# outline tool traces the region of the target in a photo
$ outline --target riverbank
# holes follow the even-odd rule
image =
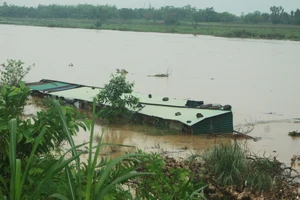
[[[29,26],[57,27],[66,28],[79,28],[86,29],[109,30],[144,32],[173,33],[199,35],[208,35],[221,37],[236,38],[270,39],[300,41],[300,26],[294,25],[284,25],[262,24],[257,25],[251,24],[229,23],[203,23],[193,24],[189,22],[182,22],[178,25],[166,26],[163,21],[130,20],[109,20],[104,23],[97,20],[81,19],[68,19],[64,18],[58,19],[47,19],[25,18],[0,18],[0,24],[24,25]]]

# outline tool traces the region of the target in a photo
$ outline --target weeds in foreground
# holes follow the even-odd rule
[[[253,191],[271,191],[276,189],[283,184],[287,183],[292,184],[296,177],[300,177],[296,171],[280,162],[275,158],[265,157],[266,156],[260,157],[250,152],[235,141],[233,144],[224,144],[218,145],[207,151],[203,157],[205,169],[210,175],[210,181],[220,187],[226,187],[231,186],[238,191],[242,191],[245,189]]]
[[[45,140],[45,135],[49,129],[48,125],[42,126],[37,138],[34,138],[33,146],[31,150],[28,158],[19,159],[17,151],[19,126],[16,119],[11,119],[9,123],[9,151],[10,181],[5,181],[5,179],[0,173],[0,198],[17,200],[26,199],[47,199],[52,198],[64,200],[69,199],[138,199],[146,197],[150,199],[206,199],[202,193],[203,187],[191,182],[191,173],[186,169],[167,168],[171,176],[164,175],[164,163],[159,155],[149,155],[140,151],[136,153],[127,154],[112,160],[108,160],[102,157],[98,162],[98,157],[103,146],[116,145],[102,142],[103,132],[98,141],[97,146],[93,147],[95,114],[95,101],[94,99],[93,113],[93,117],[90,129],[90,141],[76,146],[69,128],[70,125],[65,118],[66,111],[56,100],[53,104],[61,120],[60,126],[65,137],[71,148],[62,155],[57,157],[46,154],[43,158],[41,153],[37,153],[37,149],[41,145],[41,141]],[[88,152],[88,163],[80,163],[80,157],[82,153],[78,151],[79,148],[88,144],[89,145]],[[132,187],[133,182],[138,183]],[[137,193],[133,193],[133,187]]]
[[[203,193],[203,190],[207,185],[201,181],[193,179],[193,175],[189,169],[185,167],[174,159],[166,157],[164,158],[159,155],[160,154],[152,153],[148,154],[141,151],[139,151],[143,156],[138,164],[136,162],[137,171],[146,171],[154,173],[150,176],[144,176],[136,178],[136,179],[128,184],[135,190],[135,194],[138,199],[150,199],[148,200],[165,199],[179,200],[183,199],[187,200],[198,199],[206,199]]]
[[[75,146],[74,142],[64,115],[64,111],[57,102],[53,102],[61,118],[63,133],[66,134],[67,139],[72,148],[59,158],[51,160],[41,167],[38,163],[34,163],[37,148],[44,139],[44,135],[48,127],[43,127],[39,135],[35,140],[29,157],[24,164],[17,157],[16,148],[17,150],[17,134],[18,128],[16,119],[12,119],[9,123],[10,139],[9,159],[10,171],[10,183],[3,182],[4,179],[1,175],[0,179],[5,188],[11,187],[7,197],[0,188],[1,199],[8,197],[15,200],[24,199],[42,199],[50,197],[60,199],[104,199],[104,197],[115,196],[120,190],[120,183],[135,177],[145,175],[149,175],[152,173],[135,172],[135,168],[130,164],[125,167],[125,161],[131,159],[141,157],[141,154],[127,154],[116,159],[110,160],[103,159],[98,163],[97,156],[93,156],[92,150],[96,149],[95,155],[98,155],[102,147],[109,144],[102,143],[102,136],[96,147],[92,147],[93,137],[93,132],[95,112],[95,103],[94,103],[92,123],[89,146],[89,155],[88,164],[83,168],[80,162],[80,154],[77,149],[85,144]],[[56,192],[47,197],[45,190],[50,183],[57,179],[56,174],[65,174],[64,184],[58,184],[61,188],[56,188]],[[35,178],[31,172],[36,168],[40,168],[40,173]],[[70,153],[72,154],[70,158],[64,157]],[[38,180],[37,182],[32,182],[33,179]],[[30,192],[33,187],[35,192]]]
[[[231,145],[233,144],[222,144],[219,146],[215,146],[212,150],[207,152],[204,157],[204,161],[210,172],[216,177],[218,185],[222,187],[230,185],[244,185],[243,175],[247,173],[247,162],[245,153],[243,149],[237,144]]]

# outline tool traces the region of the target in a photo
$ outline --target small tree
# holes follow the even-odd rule
[[[100,92],[98,95],[98,102],[103,105],[102,109],[98,112],[98,116],[111,122],[118,118],[126,116],[131,116],[132,112],[128,109],[135,109],[139,102],[138,98],[131,95],[134,83],[130,83],[126,81],[125,73],[115,75],[111,75],[111,78],[108,84],[105,84],[104,88]]]
[[[1,64],[0,71],[1,76],[0,79],[0,86],[3,85],[15,86],[19,85],[23,78],[28,74],[32,67],[34,67],[34,64],[31,65],[25,68],[23,66],[24,64],[25,63],[20,60],[18,61],[12,59],[8,59],[6,63]]]

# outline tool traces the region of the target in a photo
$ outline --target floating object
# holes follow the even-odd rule
[[[293,132],[289,132],[288,135],[298,137],[300,137],[300,132],[296,131],[291,131]]]

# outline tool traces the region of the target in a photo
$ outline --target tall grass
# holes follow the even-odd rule
[[[242,189],[246,187],[251,190],[256,191],[269,191],[273,189],[275,185],[274,184],[275,179],[277,179],[278,183],[285,180],[282,178],[285,169],[282,164],[275,160],[268,157],[259,157],[253,154],[239,144],[235,140],[234,144],[222,144],[213,148],[209,150],[205,153],[203,158],[205,162],[205,166],[208,172],[211,172],[211,175],[216,177],[216,181],[221,187],[228,186],[232,186],[238,189]]]
[[[211,172],[216,178],[217,182],[220,186],[237,185],[243,184],[244,179],[243,175],[247,173],[248,168],[247,167],[247,162],[245,153],[243,149],[239,145],[235,144],[234,145],[230,144],[222,144],[219,146],[215,146],[212,150],[207,152],[204,157],[204,161],[208,168]]]
[[[277,176],[281,177],[282,169],[280,164],[269,159],[264,157],[262,158],[255,156],[251,156],[253,157],[249,157],[249,167],[251,170],[248,175],[248,181],[249,187],[259,191],[272,189],[271,188],[273,187],[274,180]]]

